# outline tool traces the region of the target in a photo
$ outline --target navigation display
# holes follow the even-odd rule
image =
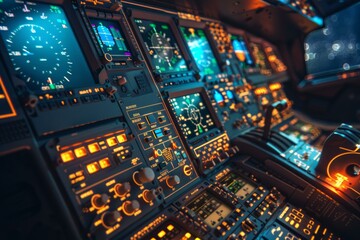
[[[155,69],[156,72],[161,73],[176,72],[187,71],[188,69],[184,59],[169,25],[166,23],[159,22],[148,20],[135,19],[134,21],[138,28],[145,45]]]
[[[37,3],[7,0],[6,2],[0,1],[0,35],[4,43],[15,71],[18,77],[23,80],[28,88],[36,92],[82,87],[87,86],[92,83],[93,79],[89,68],[65,14],[62,8],[58,6]]]
[[[260,69],[260,73],[264,75],[271,75],[271,69],[266,59],[266,55],[261,45],[257,43],[252,42],[250,45],[255,61],[255,63]]]
[[[181,27],[181,31],[188,45],[192,55],[195,60],[200,71],[201,76],[212,74],[216,74],[220,73],[220,70],[218,64],[209,44],[208,40],[203,29],[197,29],[189,27]]]
[[[199,136],[208,131],[212,129],[216,128],[214,121],[204,100],[200,93],[192,93],[194,94],[185,95],[180,97],[170,98],[169,100],[172,110],[176,117],[178,123],[182,131],[186,138],[190,140],[195,137]]]
[[[127,44],[123,36],[120,25],[117,21],[102,20],[90,18],[90,22],[98,42],[104,54],[109,56],[112,60],[112,57],[132,57],[130,52]]]
[[[235,54],[239,61],[246,64],[246,65],[251,66],[255,63],[254,62],[250,54],[245,41],[242,36],[238,35],[231,35],[231,42],[234,49]]]

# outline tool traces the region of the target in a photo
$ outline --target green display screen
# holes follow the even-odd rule
[[[181,31],[185,39],[193,57],[195,60],[198,68],[199,68],[201,77],[202,76],[221,73],[217,62],[204,31],[201,29],[197,29],[189,27],[181,27]]]
[[[165,23],[148,20],[134,19],[135,23],[139,30],[142,38],[144,42],[152,63],[155,67],[155,71],[159,73],[180,72],[188,70],[187,66],[173,34],[171,30],[169,25]]]
[[[175,115],[179,125],[183,133],[189,140],[195,137],[200,136],[206,132],[212,129],[216,128],[214,121],[204,100],[200,93],[196,93],[192,94],[186,95],[179,97],[169,99],[172,110]]]

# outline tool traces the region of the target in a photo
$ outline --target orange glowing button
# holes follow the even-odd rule
[[[109,158],[103,158],[105,159],[101,159],[99,162],[101,168],[103,169],[111,166],[111,162],[110,162]]]
[[[74,150],[74,151],[77,158],[79,158],[83,157],[87,155],[86,149],[85,147],[81,147]]]
[[[100,151],[100,147],[98,143],[93,143],[88,145],[88,149],[90,153],[95,153],[99,151]]]
[[[167,233],[163,230],[159,232],[158,235],[159,238],[163,238],[166,234]]]
[[[125,133],[124,134],[118,135],[117,138],[118,142],[121,143],[127,142],[127,137]]]
[[[74,153],[70,150],[71,151],[64,152],[60,154],[60,155],[62,162],[65,162],[63,163],[71,161],[75,159]]]
[[[90,174],[92,174],[98,172],[100,169],[100,167],[98,163],[96,162],[89,164],[86,166],[87,170],[89,173]]]
[[[115,137],[110,137],[112,138],[108,138],[106,141],[109,147],[111,147],[117,145],[117,142]]]

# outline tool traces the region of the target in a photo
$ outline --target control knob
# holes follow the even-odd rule
[[[114,190],[116,195],[122,197],[126,195],[126,194],[130,192],[131,188],[131,186],[129,182],[124,182],[126,183],[119,183],[114,186]]]
[[[134,173],[134,180],[137,185],[141,185],[145,183],[147,183],[153,181],[155,177],[155,173],[154,172],[151,168],[147,167],[146,168],[142,168],[142,169]]]
[[[122,217],[119,211],[114,211],[110,212],[107,212],[103,213],[102,218],[102,220],[104,227],[109,228],[113,227],[114,225],[122,220]]]
[[[166,184],[171,188],[173,188],[180,183],[180,179],[178,175],[173,175],[175,176],[171,176],[166,179]]]
[[[107,203],[109,199],[109,196],[106,194],[96,194],[91,198],[91,202],[92,206],[96,209],[99,209],[105,206]]]
[[[125,214],[129,216],[133,215],[136,211],[140,209],[140,205],[138,201],[136,200],[131,200],[133,201],[128,201],[124,202],[122,208]]]
[[[151,190],[146,189],[145,191],[144,189],[142,196],[143,194],[143,197],[144,201],[149,202],[154,201],[152,200],[156,199],[157,195],[157,193],[155,189],[151,189]]]

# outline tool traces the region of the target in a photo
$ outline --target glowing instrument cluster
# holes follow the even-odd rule
[[[258,160],[244,154],[245,149],[240,149],[235,140],[249,132],[257,137],[261,134],[259,126],[267,107],[274,102],[286,98],[281,81],[270,81],[267,75],[285,72],[286,66],[277,56],[276,49],[254,42],[248,48],[246,34],[241,31],[235,34],[229,34],[225,25],[218,22],[207,22],[197,16],[189,16],[185,19],[165,11],[161,12],[136,4],[112,0],[94,1],[64,1],[54,4],[12,0],[0,1],[0,47],[4,49],[0,68],[7,67],[8,71],[0,72],[0,121],[20,118],[30,126],[26,136],[33,134],[32,138],[24,140],[34,153],[45,168],[47,177],[51,178],[56,192],[64,203],[65,218],[78,227],[76,234],[91,239],[252,239],[263,236],[269,237],[281,231],[307,238],[298,232],[295,221],[301,218],[310,223],[308,218],[286,201],[281,191],[264,184],[255,176],[264,168]],[[302,144],[302,148],[289,148],[287,152],[291,161],[306,170],[314,168],[305,157],[318,158],[318,151]],[[255,87],[251,83],[250,74],[259,71],[266,80]],[[286,115],[274,115],[278,124],[292,117],[290,110]],[[10,89],[6,79],[11,79],[15,89]],[[21,103],[25,111],[14,108]],[[18,93],[16,102],[9,98]],[[349,170],[358,172],[358,165]],[[242,168],[244,162],[249,163],[248,168]],[[15,126],[10,131],[21,132]],[[272,177],[267,173],[260,176]]]

